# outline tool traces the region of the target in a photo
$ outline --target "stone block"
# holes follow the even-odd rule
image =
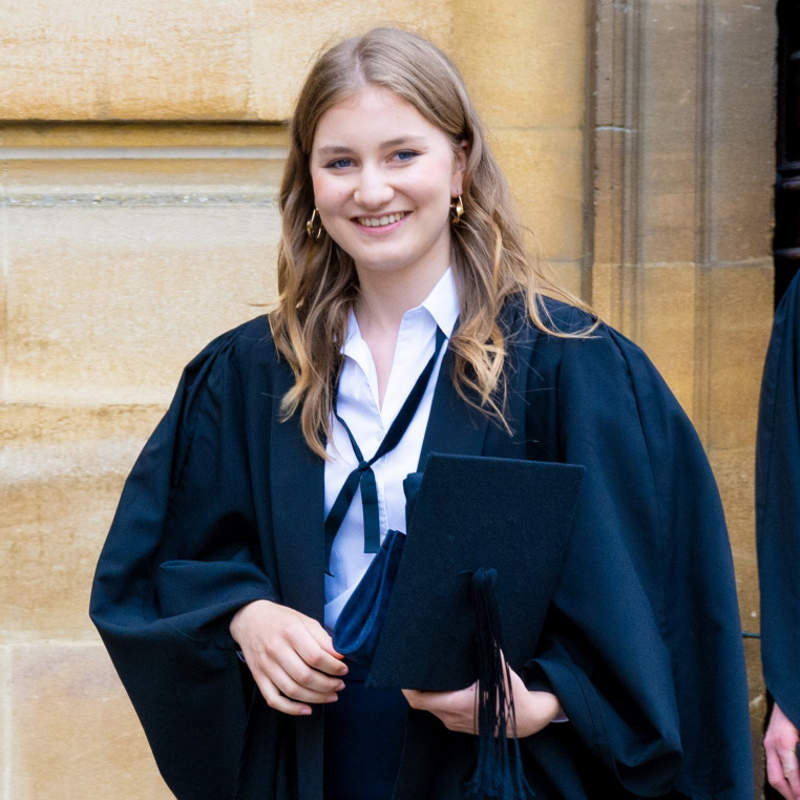
[[[624,214],[625,193],[626,157],[631,145],[631,133],[626,130],[598,130],[595,134],[594,214],[594,259],[596,264],[620,264],[635,259],[635,253],[628,229],[633,221]]]
[[[771,249],[772,205],[775,165],[775,45],[777,38],[774,4],[739,3],[724,0],[711,5],[711,34],[713,38],[713,85],[710,90],[713,106],[713,160],[714,164],[713,213],[718,228],[714,243],[716,259],[726,261],[764,257]]]
[[[523,225],[531,229],[544,257],[556,261],[578,261],[583,254],[583,145],[581,132],[577,130],[535,130],[495,129],[490,138],[490,144],[509,181]]]
[[[618,329],[642,347],[661,373],[684,409],[697,425],[695,402],[696,382],[702,378],[696,357],[697,339],[697,270],[692,263],[643,266],[595,263],[591,269],[592,305],[604,320]]]
[[[639,295],[636,299],[636,320],[634,338],[652,360],[689,416],[693,416],[693,398],[696,370],[694,354],[695,342],[695,268],[693,264],[675,264],[667,266],[647,266],[642,268]]]
[[[6,226],[6,402],[163,403],[170,397],[183,364],[213,336],[257,314],[275,299],[275,260],[280,224],[275,200],[282,160],[211,159],[203,160],[165,158],[69,161],[8,161],[7,206],[2,217]]]
[[[749,446],[735,449],[710,448],[708,452],[710,462],[719,487],[724,507],[736,572],[736,577],[743,629],[757,634],[760,630],[759,611],[758,578],[755,542],[754,477],[755,444],[754,440]]]
[[[453,9],[453,1],[432,4],[426,0],[413,0],[400,4],[386,0],[353,3],[339,0],[323,3],[301,0],[280,6],[269,0],[252,0],[252,21],[249,25],[252,44],[248,71],[253,117],[264,120],[288,119],[303,81],[315,57],[344,38],[364,33],[373,27],[387,25],[409,28],[427,37],[447,52],[459,66],[464,63],[450,46]]]
[[[596,41],[594,69],[596,101],[594,111],[596,125],[605,129],[612,128],[624,128],[626,124],[626,97],[624,76],[626,49],[626,41],[634,27],[634,16],[631,12],[632,6],[610,0],[598,0],[595,4],[595,31]]]
[[[565,289],[578,298],[584,299],[586,302],[590,302],[590,298],[582,298],[584,266],[579,262],[551,262],[544,265],[545,272],[550,275],[556,284]]]
[[[641,37],[638,42],[640,103],[638,120],[646,132],[648,141],[659,141],[659,147],[676,147],[682,151],[681,135],[694,139],[697,131],[696,123],[698,82],[702,77],[698,71],[698,59],[704,55],[706,45],[703,39],[702,23],[694,0],[650,0],[647,4],[629,3],[632,13],[641,13]]]
[[[138,453],[163,411],[162,406],[107,406],[102,409],[4,404],[0,405],[0,540],[0,561],[4,566],[4,578],[0,583],[0,643],[55,637],[84,638],[93,636],[87,611],[93,572],[121,492],[123,481]]]
[[[610,264],[595,264],[592,269],[592,305],[605,321],[617,328],[643,348],[658,369],[689,416],[693,415],[693,396],[696,368],[694,360],[695,303],[695,269],[693,264],[680,264],[641,267]]]
[[[698,199],[693,146],[688,142],[685,151],[677,154],[661,150],[658,142],[642,142],[640,134],[633,129],[600,129],[595,133],[594,213],[594,252],[597,263],[617,263],[651,265],[694,262],[697,255]]]
[[[0,119],[217,119],[248,118],[251,104],[249,66],[252,45],[249,0],[230,0],[222,14],[219,4],[205,0],[176,0],[166,4],[157,0],[141,0],[133,6],[120,0],[76,3],[62,0],[11,0],[0,7],[0,30],[4,31],[0,62]]]
[[[468,0],[457,4],[453,16],[453,53],[484,120],[491,127],[553,128],[578,128],[582,126],[585,112],[585,85],[587,42],[587,5],[573,0],[560,4],[556,15],[547,3],[519,0]]]
[[[423,0],[413,0],[400,6],[387,1],[346,3],[336,0],[323,4],[306,1],[280,5],[262,0],[232,0],[223,7],[211,0],[176,0],[166,5],[158,0],[141,0],[134,9],[124,1],[69,3],[64,0],[14,0],[0,8],[0,30],[4,30],[4,46],[0,55],[0,119],[121,120],[286,120],[311,60],[323,47],[382,23],[416,28],[448,49],[451,14],[450,2],[433,5]]]
[[[644,159],[642,182],[636,187],[638,207],[636,213],[641,261],[645,264],[683,263],[695,261],[697,251],[697,209],[698,197],[696,193],[694,154],[693,146],[689,143],[685,152],[675,156],[667,155],[662,152],[648,152]]]
[[[595,310],[603,320],[624,332],[621,304],[623,298],[620,277],[621,267],[616,263],[604,263],[596,261],[591,267],[591,280],[592,294],[590,301]]]
[[[708,446],[713,449],[734,449],[752,446],[755,435],[761,376],[772,322],[773,264],[768,260],[735,265],[713,267],[709,269],[706,296],[700,299],[706,320],[709,361],[708,410]]]
[[[45,643],[29,646],[19,645],[11,648],[10,695],[11,725],[15,735],[6,751],[12,756],[6,767],[10,798],[17,800],[78,800],[113,797],[117,800],[167,800],[172,797],[159,775],[132,707],[102,646],[98,643],[79,644]]]
[[[774,166],[769,155],[762,149],[760,161],[766,167],[770,168],[770,178],[763,177],[747,182],[736,177],[737,163],[743,163],[732,158],[720,167],[714,181],[709,222],[712,233],[712,256],[715,261],[739,261],[749,259],[762,259],[771,255],[774,230]],[[755,161],[759,159],[756,151],[751,151]]]

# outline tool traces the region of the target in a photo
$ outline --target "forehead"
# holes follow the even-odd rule
[[[368,85],[359,89],[331,107],[320,118],[315,133],[312,148],[365,145],[394,140],[403,137],[425,137],[446,142],[448,138],[442,130],[425,119],[413,105],[389,89],[372,85]]]

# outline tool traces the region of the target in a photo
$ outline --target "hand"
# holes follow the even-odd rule
[[[438,717],[449,730],[462,733],[477,734],[476,705],[477,682],[464,689],[450,692],[428,692],[404,689],[402,691],[410,706],[415,709],[428,711]],[[560,705],[556,695],[545,691],[529,691],[516,672],[510,669],[510,675],[516,718],[517,736],[521,738],[532,735],[545,727],[560,713]],[[506,733],[507,737],[513,735],[509,718]]]
[[[798,742],[798,730],[776,704],[773,709],[764,738],[764,745],[766,753],[767,775],[770,785],[780,793],[787,800],[800,800],[800,775],[798,775],[798,759],[796,750]]]
[[[317,621],[288,607],[266,600],[258,600],[241,607],[232,618],[229,628],[232,636],[239,646],[258,688],[269,706],[284,713],[294,715],[307,715],[311,713],[310,703],[336,702],[338,691],[345,687],[341,677],[349,671],[333,647],[331,637]]]

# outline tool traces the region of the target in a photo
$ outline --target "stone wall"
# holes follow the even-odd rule
[[[311,58],[324,45],[377,24],[401,24],[426,34],[450,53],[467,80],[537,246],[562,279],[648,350],[697,424],[711,455],[731,524],[745,627],[758,628],[752,533],[752,451],[757,385],[771,317],[772,70],[774,39],[771,4],[648,1],[547,3],[542,0],[427,0],[274,4],[258,0],[70,0],[9,0],[0,11],[0,564],[0,800],[99,798],[112,794],[120,800],[168,798],[126,697],[86,615],[90,578],[125,475],[172,393],[182,366],[207,340],[274,301],[274,260],[278,229],[275,198],[287,142],[284,122]],[[748,642],[755,717],[762,706],[757,652]]]

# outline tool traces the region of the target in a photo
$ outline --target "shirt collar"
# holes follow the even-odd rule
[[[450,339],[459,314],[459,299],[453,269],[449,267],[423,301],[417,306],[405,312],[403,318],[419,315],[420,310],[424,309],[429,314],[433,321],[445,334]],[[351,355],[354,338],[362,339],[354,311],[351,309],[348,319],[346,336],[341,351],[344,355]]]
[[[420,305],[428,311],[438,326],[448,338],[452,335],[459,313],[459,301],[455,278],[452,268],[448,268],[426,298]]]

